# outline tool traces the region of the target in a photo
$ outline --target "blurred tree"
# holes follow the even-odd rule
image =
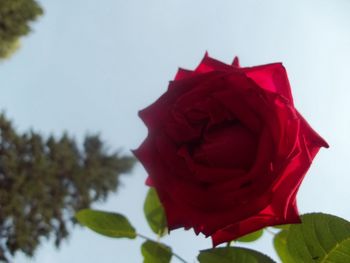
[[[75,223],[73,217],[76,211],[88,207],[94,202],[100,200],[105,200],[109,193],[117,190],[120,175],[130,171],[134,163],[134,158],[129,156],[121,156],[116,153],[109,154],[99,136],[87,136],[80,150],[75,141],[65,133],[60,139],[56,139],[52,136],[46,139],[39,134],[32,131],[24,134],[18,134],[14,129],[11,123],[4,115],[0,113],[0,256],[5,263],[9,255],[13,256],[18,250],[31,257],[38,246],[44,239],[54,238],[56,246],[67,236],[71,225]]]
[[[43,14],[43,10],[42,9],[35,0],[0,0],[0,59],[8,58],[10,56],[18,49],[19,45],[19,37],[26,35],[31,31],[29,23],[35,20],[39,16]]]

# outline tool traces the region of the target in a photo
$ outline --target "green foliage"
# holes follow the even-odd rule
[[[274,247],[280,258],[283,263],[297,263],[301,262],[310,263],[341,263],[350,262],[350,222],[335,216],[318,213],[302,215],[302,224],[288,225],[275,227],[282,230],[274,236]],[[77,219],[83,224],[100,234],[112,237],[125,237],[134,238],[137,236],[147,239],[142,245],[141,250],[144,259],[143,263],[169,263],[172,257],[175,257],[182,262],[187,262],[174,252],[173,253],[171,248],[161,243],[153,241],[146,237],[135,232],[135,230],[123,215],[86,209],[81,211],[77,214]],[[234,247],[222,247],[211,249],[201,251],[197,258],[200,263],[273,263],[274,261],[267,256],[257,251],[245,248],[233,246]],[[150,189],[147,195],[145,202],[144,211],[147,219],[152,229],[156,234],[165,229],[164,212],[154,189]],[[237,240],[240,242],[251,242],[260,238],[263,234],[264,229],[249,234]]]
[[[262,238],[263,233],[263,229],[256,231],[252,233],[246,235],[236,240],[236,241],[241,242],[252,242],[258,240],[261,236]]]
[[[74,215],[78,210],[89,207],[93,202],[105,200],[109,193],[117,190],[120,175],[130,171],[134,163],[134,158],[107,152],[103,143],[98,136],[87,136],[84,141],[83,147],[78,147],[74,139],[65,134],[57,139],[52,136],[46,139],[39,134],[32,131],[18,135],[4,115],[0,113],[0,253],[0,257],[13,255],[19,250],[31,257],[43,238],[54,238],[57,246],[68,236],[68,227],[74,223]]]
[[[141,251],[144,258],[144,263],[169,263],[171,259],[172,255],[171,249],[163,244],[159,243],[149,240],[147,240],[142,244]]]
[[[310,214],[302,215],[302,224],[291,225],[288,230],[284,230],[276,236],[274,242],[276,250],[284,263],[296,262],[315,263],[319,262],[326,263],[339,263],[350,262],[350,222],[338,217],[331,215],[319,213],[314,213]]]
[[[283,230],[276,234],[273,241],[274,247],[278,255],[283,263],[294,263],[291,256],[290,255],[287,246],[287,240],[288,232],[285,230]]]
[[[130,223],[126,217],[120,214],[108,212],[94,210],[88,209],[83,209],[76,214],[76,218],[81,224],[86,226],[98,233],[105,236],[116,238],[121,238],[123,237],[128,238],[132,238],[130,239],[136,238],[136,232],[134,227]]]
[[[157,194],[154,188],[150,188],[147,194],[144,204],[144,213],[148,223],[153,232],[158,235],[161,236],[165,235],[167,232],[167,224],[165,215],[163,207],[160,202]]]
[[[257,251],[245,248],[237,247],[226,247],[224,248],[218,248],[205,250],[201,251],[198,257],[199,263],[257,263],[273,263],[273,260],[267,256]]]
[[[6,41],[0,43],[0,60],[2,59],[6,59],[12,56],[12,54],[16,52],[19,48],[20,47],[20,43],[19,39],[17,39],[15,40],[10,42]]]
[[[42,9],[35,0],[1,0],[0,3],[0,59],[4,58],[8,58],[19,46],[19,39],[20,37],[28,34],[31,30],[30,26],[30,22],[35,20],[44,13]]]

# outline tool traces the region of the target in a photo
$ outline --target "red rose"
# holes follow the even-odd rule
[[[294,106],[286,71],[281,63],[277,63],[247,68],[240,68],[237,57],[231,66],[206,56],[194,71],[179,69],[174,81],[170,82],[168,90],[153,104],[140,112],[140,116],[148,128],[148,136],[135,153],[149,174],[147,183],[155,188],[165,209],[169,230],[181,227],[186,229],[193,228],[198,235],[199,232],[212,237],[214,246],[221,243],[232,240],[267,226],[300,222],[296,202],[296,193],[306,172],[320,147],[328,147],[327,143],[315,132],[298,112]]]

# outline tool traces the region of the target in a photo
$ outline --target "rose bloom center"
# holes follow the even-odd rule
[[[204,133],[201,141],[192,148],[193,157],[195,161],[212,167],[233,168],[247,170],[249,170],[255,161],[257,149],[257,136],[238,121],[220,124],[207,129]]]

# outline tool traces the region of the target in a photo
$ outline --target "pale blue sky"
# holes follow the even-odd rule
[[[240,57],[242,65],[249,66],[279,61],[283,62],[288,71],[297,107],[314,128],[329,142],[332,148],[320,152],[306,178],[298,196],[298,201],[301,212],[321,211],[335,214],[350,219],[349,195],[350,129],[350,63],[350,2],[346,0],[244,0],[195,1],[183,0],[116,0],[76,0],[42,1],[46,14],[35,24],[33,33],[22,41],[22,48],[12,59],[0,64],[0,106],[15,123],[20,132],[32,128],[46,134],[52,133],[59,134],[66,129],[79,140],[88,132],[99,131],[112,148],[122,147],[125,152],[138,146],[146,135],[146,130],[136,112],[151,103],[166,90],[168,81],[173,77],[178,67],[194,68],[207,50],[215,58],[229,63],[236,54]],[[19,254],[16,258],[15,263],[126,262],[137,263],[142,261],[140,250],[141,241],[105,238],[85,229],[77,228],[57,252],[50,241],[45,241],[32,261]],[[146,174],[142,167],[138,165],[132,176],[124,177],[121,190],[105,204],[94,207],[124,213],[141,233],[152,236],[143,218],[142,205],[147,188],[144,184]],[[194,262],[198,249],[210,248],[210,241],[197,236],[191,231],[176,230],[163,240],[190,262]],[[252,247],[272,255],[270,236],[266,235]]]

